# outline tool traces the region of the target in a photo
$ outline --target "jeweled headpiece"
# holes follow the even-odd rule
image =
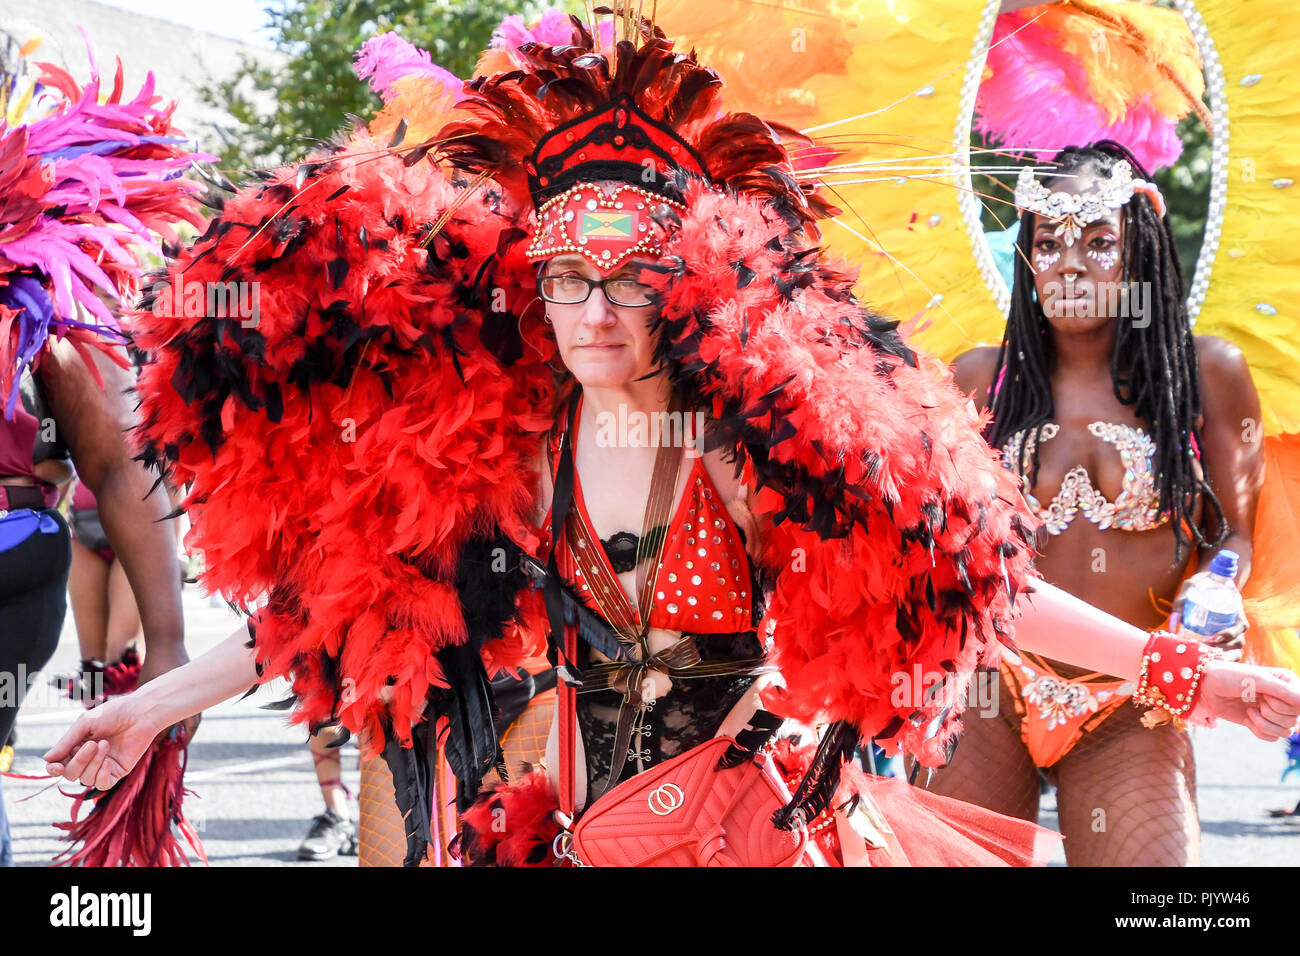
[[[704,164],[689,144],[637,108],[631,97],[623,94],[604,108],[559,127],[546,135],[523,165],[529,176],[529,191],[537,211],[537,227],[526,255],[534,260],[572,252],[581,253],[601,270],[611,270],[635,254],[658,256],[669,207],[684,211],[679,185],[682,172],[705,178]]]
[[[814,221],[838,213],[810,185],[796,181],[785,143],[807,143],[799,133],[746,113],[723,114],[720,101],[722,79],[689,53],[678,52],[659,29],[644,19],[631,37],[602,47],[580,19],[573,18],[574,42],[560,47],[526,43],[514,53],[520,68],[471,80],[458,107],[471,118],[450,123],[439,133],[442,154],[455,166],[473,173],[485,173],[521,202],[531,201],[539,216],[527,254],[534,259],[576,250],[604,269],[638,252],[653,255],[676,206],[680,210],[687,177],[701,178],[714,185],[764,199],[777,215],[815,235]]]
[[[1095,187],[1086,194],[1051,191],[1037,180],[1034,169],[1027,166],[1021,169],[1014,195],[1015,204],[1023,210],[1060,222],[1054,232],[1068,246],[1081,237],[1084,227],[1105,217],[1111,210],[1121,208],[1138,192],[1150,197],[1158,215],[1164,216],[1165,204],[1155,183],[1135,178],[1130,164],[1122,159],[1114,164],[1108,177],[1100,179]]]

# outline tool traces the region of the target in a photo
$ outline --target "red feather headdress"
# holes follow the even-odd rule
[[[608,56],[601,54],[585,24],[573,17],[575,40],[565,47],[527,43],[514,53],[519,69],[471,80],[458,107],[468,118],[451,122],[439,135],[441,154],[451,165],[475,173],[487,173],[506,190],[539,205],[577,182],[612,179],[632,183],[680,200],[680,173],[700,176],[717,186],[768,201],[806,226],[836,212],[808,183],[796,183],[786,145],[806,145],[803,134],[747,113],[721,113],[722,77],[698,62],[693,53],[679,52],[660,30],[644,20],[637,35],[618,41]],[[616,119],[618,105],[627,106],[621,125]]]

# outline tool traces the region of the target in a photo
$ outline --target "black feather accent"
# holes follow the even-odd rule
[[[345,280],[350,269],[350,263],[345,257],[339,257],[332,260],[327,267],[327,272],[333,289],[338,290]]]
[[[839,782],[843,763],[852,758],[860,742],[860,736],[856,728],[849,721],[838,721],[828,727],[808,769],[788,804],[774,814],[773,823],[778,829],[789,830],[795,826],[796,814],[800,815],[805,823],[809,823],[830,805]]]
[[[292,709],[297,702],[297,696],[291,695],[279,701],[274,701],[264,705],[260,705],[260,709],[274,711],[284,711]]]
[[[393,135],[388,144],[389,149],[395,148],[401,144],[405,138],[407,130],[407,124],[404,117],[398,124],[394,131]]]
[[[306,180],[313,176],[320,169],[320,164],[308,163],[302,163],[298,168],[295,180],[295,184],[294,188],[295,192],[301,190]]]
[[[431,142],[427,142],[415,148],[403,156],[403,165],[408,168],[416,164],[426,156],[434,144]]]
[[[742,289],[748,286],[757,275],[756,271],[749,267],[741,260],[731,264],[732,269],[737,272],[737,289]]]
[[[395,801],[402,817],[406,821],[407,851],[403,866],[417,867],[424,858],[431,839],[432,779],[437,757],[437,746],[430,720],[413,727],[411,747],[403,747],[386,722],[384,726],[385,738],[383,757],[389,768],[393,779]]]
[[[265,384],[265,411],[269,420],[274,423],[280,422],[283,414],[283,401],[281,391],[278,383],[272,381]]]

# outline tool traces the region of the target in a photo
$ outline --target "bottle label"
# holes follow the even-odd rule
[[[1238,614],[1234,611],[1213,611],[1203,606],[1188,601],[1183,606],[1182,628],[1202,636],[1212,636],[1228,629],[1238,622]]]

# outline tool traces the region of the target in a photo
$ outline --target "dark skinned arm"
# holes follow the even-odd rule
[[[964,352],[955,359],[951,366],[956,385],[961,392],[971,397],[975,403],[977,410],[982,412],[988,408],[989,391],[992,384],[999,349],[995,346],[980,346]]]
[[[134,424],[133,399],[123,392],[133,383],[129,374],[96,352],[95,362],[106,384],[101,388],[74,348],[66,342],[52,342],[39,368],[59,435],[68,447],[80,478],[96,496],[103,526],[125,570],[140,612],[146,651],[141,677],[142,683],[186,662],[183,618],[173,532],[163,518],[169,511],[167,497],[161,490],[149,495],[153,480],[142,464],[133,461],[125,432]]]
[[[1214,335],[1196,337],[1203,412],[1201,448],[1206,477],[1223,510],[1229,534],[1217,547],[1199,549],[1196,571],[1205,570],[1219,549],[1234,550],[1240,557],[1236,584],[1243,589],[1251,571],[1255,517],[1264,475],[1263,433],[1261,404],[1247,364],[1239,348]],[[1246,623],[1244,619],[1213,641],[1238,657],[1243,646]],[[1207,505],[1202,509],[1201,532],[1210,539],[1218,532],[1213,509]],[[1177,627],[1187,589],[1185,581],[1175,599],[1170,624]]]
[[[1241,350],[1225,340],[1212,336],[1197,336],[1197,347],[1201,381],[1204,422],[1202,429],[1202,459],[1206,467],[1206,476],[1222,507],[1230,535],[1219,547],[1200,550],[1198,568],[1208,567],[1208,562],[1219,549],[1226,548],[1237,552],[1241,557],[1237,579],[1238,586],[1243,588],[1250,575],[1254,526],[1258,501],[1264,478],[1263,430],[1261,404],[1247,364]],[[1206,507],[1202,520],[1202,532],[1210,537],[1216,530],[1213,511]]]

